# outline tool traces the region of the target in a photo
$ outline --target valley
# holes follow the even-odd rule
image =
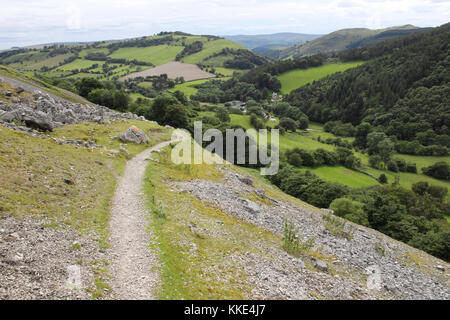
[[[450,223],[450,96],[448,39],[450,32],[449,23],[433,28],[419,28],[411,25],[373,30],[365,28],[344,29],[325,35],[286,33],[249,36],[196,35],[177,31],[121,40],[46,45],[0,51],[0,299],[195,300],[231,299],[290,300],[368,300],[449,299]],[[265,165],[260,152],[252,163],[249,145],[261,139],[259,131],[244,138],[244,160],[239,163],[214,163],[218,153],[225,157],[239,152],[236,143],[228,141],[212,151],[210,141],[194,141],[195,122],[201,122],[203,135],[211,129],[223,135],[230,130],[266,129],[270,133],[279,132],[278,141],[255,150],[279,155],[278,170],[272,175],[260,175]],[[208,161],[194,165],[194,154],[181,154],[191,162],[179,164],[173,160],[182,144],[198,148]]]

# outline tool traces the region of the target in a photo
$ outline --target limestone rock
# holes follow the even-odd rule
[[[140,144],[147,143],[149,139],[147,135],[144,132],[144,131],[134,126],[132,126],[127,130],[121,133],[120,136],[120,140],[124,142],[131,142]]]

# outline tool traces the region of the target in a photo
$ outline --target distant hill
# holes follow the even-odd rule
[[[438,155],[439,151],[428,153],[432,149],[420,148],[420,142],[427,146],[437,144],[450,148],[450,142],[448,138],[450,123],[450,89],[448,40],[450,35],[450,23],[439,27],[426,31],[392,39],[367,47],[351,49],[335,54],[345,61],[356,61],[367,60],[365,64],[341,73],[337,73],[309,85],[293,90],[286,100],[308,115],[310,120],[322,123],[338,120],[355,125],[366,122],[384,131],[395,139],[415,142],[419,147],[403,153],[426,155]],[[436,139],[425,140],[420,137],[426,131]]]
[[[41,76],[53,78],[78,79],[86,77],[92,77],[103,80],[118,79],[129,74],[145,70],[174,61],[197,65],[206,72],[224,76],[231,75],[234,71],[247,70],[267,62],[265,58],[258,56],[242,46],[229,40],[215,36],[207,35],[193,35],[181,32],[162,32],[157,35],[132,39],[82,43],[76,43],[41,45],[25,48],[21,48],[0,52],[0,63],[14,68],[26,74],[31,75],[37,73]]]
[[[253,35],[236,35],[224,36],[225,38],[240,44],[258,54],[266,56],[271,58],[278,59],[280,52],[284,49],[291,46],[296,45],[319,38],[323,35],[307,34],[286,32],[284,33],[267,34]]]
[[[254,49],[259,47],[280,46],[285,47],[300,43],[305,41],[309,41],[321,37],[322,35],[309,34],[293,33],[288,32],[284,33],[267,34],[253,35],[237,35],[223,36],[227,39],[240,44],[245,47],[250,49]]]
[[[333,53],[347,49],[365,46],[371,44],[375,44],[381,41],[390,39],[395,37],[423,31],[428,29],[424,28],[420,28],[410,25],[406,25],[402,26],[375,30],[364,28],[356,28],[339,30],[306,43],[295,45],[281,51],[279,55],[279,59],[292,58],[303,56],[312,55],[320,53]]]

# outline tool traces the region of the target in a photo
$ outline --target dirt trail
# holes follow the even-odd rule
[[[137,300],[150,299],[155,299],[154,290],[158,286],[159,279],[156,267],[158,262],[156,254],[149,249],[149,244],[153,236],[147,229],[149,222],[149,215],[145,205],[142,188],[145,169],[152,151],[158,150],[181,139],[176,139],[161,143],[144,151],[128,161],[123,175],[120,180],[114,196],[111,213],[110,228],[111,258],[110,264],[111,286],[115,298],[120,300],[127,299]]]

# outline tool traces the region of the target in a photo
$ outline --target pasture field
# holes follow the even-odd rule
[[[232,76],[234,72],[240,73],[244,73],[243,72],[242,70],[238,70],[225,68],[219,67],[215,67],[216,71],[216,73],[219,73],[225,76]]]
[[[196,64],[201,62],[213,54],[220,52],[223,48],[240,49],[244,49],[243,47],[237,44],[225,39],[221,39],[217,40],[209,41],[203,43],[203,50],[197,53],[185,57],[181,60],[186,63]]]
[[[339,166],[332,167],[326,166],[315,168],[303,167],[304,170],[309,170],[320,177],[327,180],[341,183],[353,188],[364,187],[374,185],[380,185],[376,179],[383,173],[387,176],[389,184],[395,182],[397,176],[399,180],[399,184],[407,189],[411,189],[412,185],[420,181],[426,181],[431,184],[446,187],[450,190],[450,182],[442,180],[438,180],[420,173],[422,168],[433,164],[439,161],[444,161],[450,164],[450,157],[439,157],[415,156],[399,154],[395,154],[394,157],[404,159],[408,162],[416,163],[418,174],[400,172],[396,173],[388,171],[374,169],[368,166],[368,155],[357,152],[354,152],[355,156],[360,157],[363,167],[360,172]],[[313,122],[310,127],[313,131],[305,131],[289,132],[279,136],[279,147],[281,153],[294,148],[299,148],[307,150],[315,150],[320,148],[331,151],[335,150],[335,146],[319,142],[316,138],[320,135],[323,138],[337,138],[333,134],[322,131],[323,129],[322,125]],[[231,114],[231,124],[239,125],[247,129],[251,128],[250,119],[249,115],[235,115]],[[213,115],[213,112],[203,112],[202,115]],[[351,140],[354,138],[343,138]],[[446,199],[450,199],[449,194]],[[271,123],[267,122],[268,126]],[[276,125],[276,123],[271,124]]]
[[[111,80],[126,76],[132,73],[142,71],[151,67],[132,63],[133,60],[149,63],[156,67],[162,66],[170,62],[175,62],[177,56],[188,45],[196,41],[200,41],[204,44],[202,51],[184,57],[183,62],[193,65],[201,64],[219,68],[218,72],[225,76],[231,76],[235,70],[223,68],[223,62],[227,59],[233,59],[233,54],[213,58],[207,62],[203,60],[225,48],[236,49],[244,49],[241,45],[225,39],[217,39],[213,37],[196,35],[165,34],[120,41],[95,42],[84,44],[72,44],[61,46],[50,46],[17,53],[0,59],[0,64],[7,65],[29,75],[40,74],[46,77],[78,79],[90,76],[102,80]],[[113,70],[100,68],[105,63],[104,58],[97,61],[85,59],[87,55],[93,53],[103,53],[107,59],[124,59],[128,62]],[[183,69],[177,73],[173,77],[182,76],[188,81],[215,77],[207,73],[198,74],[191,76],[193,70],[187,71]],[[88,68],[97,63],[99,67],[80,73],[79,70]],[[78,55],[76,60],[61,65],[66,59]],[[55,69],[47,70],[43,67],[51,68],[58,67]],[[157,68],[149,73],[159,72]],[[118,64],[108,62],[109,66]],[[78,72],[70,72],[78,69]],[[131,44],[127,42],[135,41]]]
[[[306,69],[299,69],[286,72],[277,76],[281,83],[281,94],[288,94],[292,91],[304,85],[320,79],[337,72],[341,72],[347,70],[347,69],[356,67],[364,63],[362,62],[350,62],[348,63],[337,63],[327,64],[319,67],[315,67]]]
[[[195,85],[202,84],[208,81],[210,79],[199,79],[201,80],[196,80],[185,82],[181,84],[177,84],[174,88],[168,90],[171,92],[174,92],[178,90],[182,92],[188,97],[197,93],[198,89],[194,87]],[[228,77],[225,77],[221,78],[217,78],[217,80],[227,80],[230,78]]]
[[[174,92],[178,90],[182,92],[188,97],[197,93],[198,89],[197,89],[192,86],[204,83],[209,80],[205,79],[200,79],[202,80],[197,80],[181,83],[183,84],[178,84],[173,88],[168,90],[171,92]]]
[[[100,66],[104,64],[106,62],[100,61],[94,61],[82,59],[77,59],[69,63],[59,67],[56,69],[57,71],[61,70],[65,70],[82,69],[91,67],[95,64],[97,64]]]
[[[316,168],[308,168],[309,171],[315,174],[319,177],[326,180],[340,183],[346,185],[350,187],[357,188],[367,187],[375,185],[379,185],[378,181],[371,177],[363,173],[353,170],[347,168],[342,166],[336,166],[332,167],[328,166],[324,166]]]
[[[156,66],[162,65],[168,62],[175,60],[176,55],[180,53],[184,48],[181,46],[157,45],[159,46],[143,47],[133,47],[121,48],[114,52],[108,57],[118,59],[124,59],[131,60],[135,59],[139,61],[149,62]]]

